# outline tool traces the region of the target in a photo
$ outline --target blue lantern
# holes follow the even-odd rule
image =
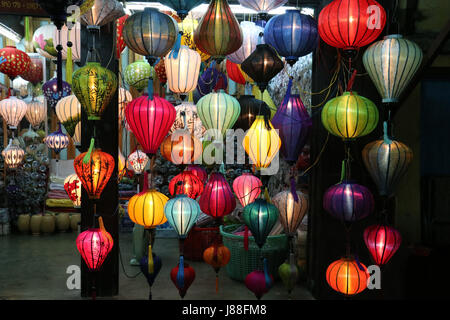
[[[174,228],[178,235],[180,239],[185,239],[187,236],[190,230],[196,222],[200,214],[201,210],[199,204],[194,200],[190,198],[186,195],[182,194],[177,196],[166,203],[164,210],[165,215],[170,225]]]
[[[144,256],[140,261],[140,267],[141,271],[144,275],[145,276],[150,288],[149,295],[149,300],[152,300],[152,295],[151,288],[154,282],[162,267],[162,262],[160,258],[152,252],[152,259],[149,264],[148,256]]]
[[[176,12],[178,16],[182,21],[187,16],[190,10],[199,5],[204,1],[202,0],[159,0],[160,3],[169,7],[176,11]]]
[[[64,81],[62,81],[62,89],[58,91],[58,82],[57,78],[53,78],[45,83],[42,87],[44,95],[47,100],[47,101],[51,107],[55,108],[59,100],[71,94],[71,88],[70,84]]]

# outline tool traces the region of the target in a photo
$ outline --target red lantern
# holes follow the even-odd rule
[[[155,65],[154,69],[158,77],[161,84],[165,84],[167,81],[167,76],[166,72],[164,59],[162,59]]]
[[[227,181],[224,176],[220,173],[212,173],[209,179],[199,200],[200,207],[203,213],[207,214],[215,218],[220,218],[231,213],[235,209],[236,205],[236,201],[231,189]]]
[[[196,176],[193,172],[189,171],[184,171],[172,178],[169,184],[169,191],[172,196],[184,194],[193,199],[196,199],[203,191],[204,186],[200,178]]]
[[[320,12],[318,22],[319,33],[321,38],[328,44],[334,47],[346,50],[354,50],[367,45],[376,40],[383,30],[386,23],[386,13],[383,7],[375,0],[334,0]]]
[[[32,56],[30,65],[29,70],[24,73],[20,74],[23,79],[28,81],[34,85],[36,85],[42,81],[43,81],[43,66],[42,59],[38,57],[33,57]]]
[[[208,178],[208,174],[206,170],[203,168],[197,165],[190,165],[186,167],[185,171],[190,171],[201,180],[202,184],[205,184]]]
[[[116,20],[116,56],[118,60],[126,46],[123,36],[123,28],[126,21],[129,16],[130,15],[125,15],[120,18]]]
[[[383,225],[373,225],[366,228],[364,232],[364,240],[368,249],[371,254],[374,261],[377,265],[385,265],[393,256],[400,246],[402,238],[399,232],[394,228],[389,226]]]
[[[239,67],[236,63],[234,63],[227,59],[226,62],[226,69],[228,77],[235,82],[239,84],[243,84],[243,86],[246,82],[246,81]]]
[[[260,179],[256,177],[249,173],[243,173],[242,175],[236,178],[233,182],[233,189],[238,199],[242,205],[244,207],[255,200],[260,195],[261,191],[262,183]]]
[[[358,294],[367,288],[367,280],[369,276],[367,269],[363,264],[356,262],[354,258],[348,257],[336,261],[329,265],[326,272],[326,279],[329,285],[336,291],[348,296]]]
[[[31,60],[27,53],[17,49],[15,46],[6,46],[0,50],[0,72],[5,74],[12,80],[18,76],[28,71],[31,64]]]
[[[176,111],[171,103],[155,94],[153,99],[149,99],[148,95],[144,93],[144,95],[133,100],[127,105],[125,110],[126,122],[142,147],[144,152],[148,155],[151,156],[155,155],[159,147],[175,121]]]
[[[105,260],[107,256],[112,249],[113,245],[113,240],[110,234],[106,231],[99,228],[91,228],[79,234],[76,240],[76,244],[77,248],[86,264],[91,271],[97,271],[101,266]]]
[[[188,289],[191,285],[195,279],[195,270],[186,263],[184,263],[182,268],[183,272],[179,272],[180,264],[179,264],[171,270],[170,276],[172,281],[175,285],[179,291],[179,295],[183,298],[186,294]],[[180,275],[182,279],[178,279]]]
[[[173,163],[178,165],[183,164],[192,164],[196,160],[202,155],[203,147],[201,142],[195,136],[191,135],[189,131],[186,130],[180,134],[178,131],[174,133],[165,138],[161,145],[160,151],[162,156],[167,160]]]

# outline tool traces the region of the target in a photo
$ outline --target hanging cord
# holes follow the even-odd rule
[[[303,176],[318,164],[325,150],[329,140],[330,133],[328,132],[326,139],[322,147],[322,148],[313,164],[311,165],[305,170],[299,175],[302,176]]]
[[[122,269],[123,272],[126,277],[130,279],[133,279],[139,276],[142,272],[143,271],[139,271],[137,274],[133,275],[128,275],[125,269],[123,262],[122,253],[121,255],[120,245],[118,245],[119,258]]]

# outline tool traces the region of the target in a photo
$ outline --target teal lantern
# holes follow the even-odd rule
[[[279,213],[278,209],[272,204],[263,199],[258,199],[244,207],[243,216],[244,222],[250,230],[254,238],[257,245],[262,248],[265,242],[267,237],[272,229],[276,223],[278,219]]]
[[[195,200],[190,198],[186,195],[182,194],[177,196],[166,203],[164,210],[165,215],[169,223],[174,229],[177,233],[180,239],[185,239],[193,226],[196,222],[200,214],[201,210],[199,204]]]
[[[130,86],[135,88],[136,90],[141,91],[148,86],[148,81],[152,74],[152,68],[148,62],[141,60],[143,61],[137,61],[127,66],[124,72],[124,79],[126,84]]]

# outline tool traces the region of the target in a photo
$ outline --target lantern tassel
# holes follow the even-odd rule
[[[296,182],[294,177],[291,177],[290,180],[290,190],[294,199],[294,201],[298,203],[299,201],[299,200],[296,190]]]
[[[393,141],[389,138],[388,133],[388,124],[385,120],[385,122],[383,122],[383,127],[384,137],[383,137],[385,145],[386,144],[391,144],[392,142]]]
[[[85,156],[84,155],[83,162],[84,164],[88,164],[90,160],[91,156],[95,143],[95,139],[93,138],[91,138],[90,146],[89,147],[88,151]]]
[[[247,226],[245,226],[244,233],[244,248],[247,252],[249,249],[249,230]]]
[[[264,258],[263,261],[264,274],[265,276],[266,288],[270,288],[269,289],[272,287],[273,283],[270,277],[268,270],[268,265],[267,258]]]
[[[72,85],[72,78],[73,68],[72,53],[72,49],[71,44],[69,47],[71,29],[69,27],[68,34],[68,43],[66,65],[66,82]]]
[[[181,42],[182,32],[179,32],[177,38],[177,39],[175,43],[172,51],[170,52],[169,57],[170,58],[177,59],[178,57],[179,51],[181,46]]]
[[[177,284],[180,290],[184,289],[184,257],[182,256],[180,256],[179,269],[177,275]]]
[[[153,92],[153,77],[150,77],[148,81],[148,86],[147,91],[148,89],[148,98],[149,100],[153,100],[154,93]]]
[[[194,101],[193,94],[192,90],[191,92],[189,92],[188,98],[188,102],[193,103]]]
[[[148,250],[148,272],[149,274],[153,274],[154,272],[154,262],[152,252],[152,247],[153,246],[149,245]]]

